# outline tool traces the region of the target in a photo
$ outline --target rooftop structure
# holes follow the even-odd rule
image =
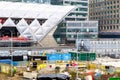
[[[56,28],[57,24],[59,24],[66,15],[72,10],[76,8],[77,7],[71,6],[57,6],[41,4],[23,3],[6,2],[0,2],[0,36],[2,37],[6,36],[11,37],[21,37],[28,38],[34,41],[38,42],[42,45],[44,46],[45,42],[47,46],[47,42],[48,41],[50,41],[45,38],[49,36],[49,39],[54,42],[54,40],[52,36]],[[51,42],[49,42],[49,43],[50,44]],[[46,41],[44,40],[48,40]]]

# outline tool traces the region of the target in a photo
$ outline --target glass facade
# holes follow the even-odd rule
[[[93,52],[99,54],[119,54],[120,48],[120,39],[87,39],[85,40],[84,41],[84,46],[91,52]],[[78,43],[80,43],[81,40],[80,39]]]
[[[91,38],[89,39],[93,38],[97,38],[98,36],[98,22],[96,21],[78,21],[74,22],[68,21],[66,26],[67,26],[66,30],[67,40],[76,40],[78,34],[78,38],[83,39],[85,39],[88,38],[86,39]]]
[[[66,44],[69,43],[67,44],[71,43],[75,43],[76,35],[75,33],[74,35],[75,32],[69,32],[70,31],[71,29],[68,28],[68,26],[72,28],[73,28],[72,31],[74,31],[79,30],[77,29],[82,25],[78,24],[80,23],[76,24],[77,21],[83,21],[87,20],[88,12],[88,0],[58,0],[54,1],[56,0],[50,0],[53,1],[52,4],[55,5],[59,3],[59,5],[70,6],[70,5],[75,6],[78,8],[73,11],[71,11],[71,13],[66,16],[62,23],[61,23],[57,26],[59,27],[56,32],[57,32],[61,31],[59,35],[61,36],[61,41],[64,45],[64,43]],[[67,21],[71,21],[68,25]],[[77,26],[78,28],[74,28]],[[57,35],[59,34],[55,34],[53,35]],[[68,31],[69,33],[68,35]]]

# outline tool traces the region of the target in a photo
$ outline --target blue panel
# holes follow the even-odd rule
[[[66,61],[71,60],[71,54],[66,53],[60,54],[62,53],[56,53],[52,54],[47,54],[47,60],[62,60]]]
[[[14,61],[7,59],[3,60],[0,60],[0,63],[9,64],[10,64]]]
[[[13,62],[13,66],[18,66],[18,62]]]
[[[71,60],[71,54],[67,54],[69,53],[65,54],[62,54],[61,56],[61,60],[66,61]]]

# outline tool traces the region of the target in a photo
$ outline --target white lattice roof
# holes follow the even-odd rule
[[[1,26],[0,28],[4,26],[15,26],[17,28],[21,35],[22,36],[26,37],[31,36],[33,37],[33,40],[38,40],[36,41],[40,40],[46,36],[50,31],[51,30],[64,18],[66,14],[68,14],[71,10],[75,8],[74,6],[57,6],[42,4],[25,3],[5,2],[0,2],[0,18],[6,18],[6,21],[2,24],[0,24]],[[14,18],[19,18],[20,20],[16,25],[12,19]],[[33,21],[29,24],[26,22],[26,19],[33,19]],[[44,19],[44,22],[42,22],[42,26],[40,23],[38,19]]]

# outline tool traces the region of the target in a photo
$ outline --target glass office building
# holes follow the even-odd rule
[[[58,26],[58,30],[57,28],[56,32],[54,36],[56,39],[57,40],[60,42],[62,42],[64,44],[69,44],[69,41],[71,43],[75,43],[75,38],[73,37],[72,39],[72,36],[70,40],[67,33],[68,27],[68,22],[69,24],[72,23],[70,24],[78,23],[79,25],[79,21],[83,21],[87,20],[88,12],[88,0],[60,0],[54,1],[56,0],[50,0],[52,1],[51,4],[57,5],[59,5],[57,4],[66,6],[70,5],[78,7],[77,8],[77,9],[73,11],[68,15],[67,15],[63,21]],[[74,34],[71,32],[72,33],[68,32],[70,33],[69,36],[75,35],[77,34]],[[75,25],[70,26],[74,29],[75,27]],[[77,26],[78,28],[81,26]],[[80,33],[79,34],[80,36]]]

